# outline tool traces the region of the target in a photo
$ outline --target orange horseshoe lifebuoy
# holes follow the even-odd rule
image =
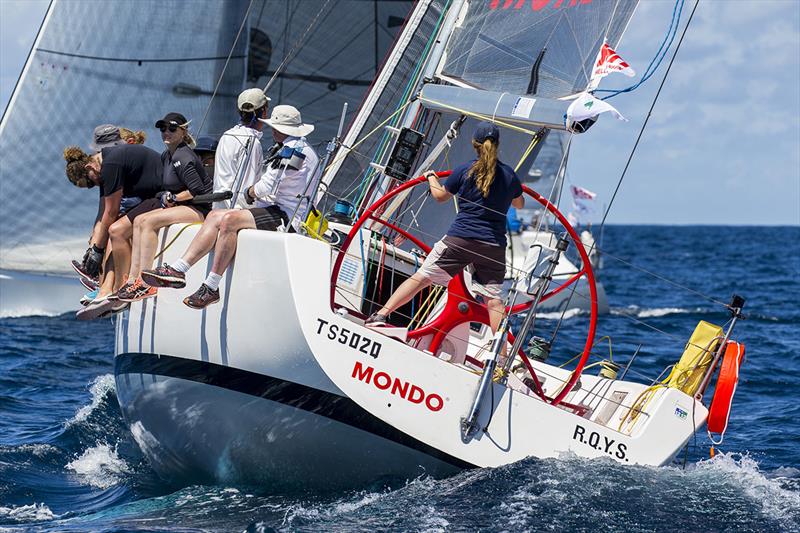
[[[730,413],[732,400],[736,389],[739,375],[739,369],[743,361],[745,353],[745,346],[732,340],[726,347],[714,394],[709,411],[707,427],[709,433],[725,434]]]

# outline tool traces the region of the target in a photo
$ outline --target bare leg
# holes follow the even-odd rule
[[[223,209],[216,209],[211,211],[205,220],[200,230],[190,244],[182,258],[188,265],[193,265],[203,257],[209,253],[214,247],[222,220],[225,214],[235,210]]]
[[[431,284],[430,280],[415,273],[398,287],[378,313],[382,315],[387,316],[398,308],[409,302],[419,291],[427,287]]]
[[[129,273],[129,279],[135,279],[141,275],[141,271],[152,267],[158,244],[158,233],[161,228],[178,223],[186,223],[203,222],[203,217],[199,212],[187,206],[178,206],[170,208],[152,211],[135,218],[133,238],[133,256]]]
[[[500,325],[505,312],[505,306],[503,301],[495,298],[491,299],[487,298],[486,304],[488,310],[490,327],[493,333],[496,333]],[[500,348],[498,364],[501,366],[505,364],[507,353],[507,347],[505,341]]]
[[[216,274],[220,275],[224,273],[235,255],[237,244],[238,232],[243,229],[256,229],[255,219],[249,210],[242,209],[240,210],[232,210],[225,214],[222,220],[219,231],[219,235],[216,242],[214,259],[211,271]]]
[[[123,216],[111,225],[109,229],[109,233],[114,253],[115,271],[120,274],[115,277],[113,289],[115,292],[128,278],[124,275],[130,270],[131,250],[130,238],[133,232],[133,225],[127,217]]]
[[[116,277],[116,272],[113,253],[110,253],[105,264],[103,277],[101,280],[101,284],[99,288],[97,297],[103,297],[112,293]],[[111,247],[108,245],[107,249]]]

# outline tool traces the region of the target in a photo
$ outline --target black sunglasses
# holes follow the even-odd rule
[[[163,133],[165,130],[169,130],[170,132],[174,132],[181,127],[174,123],[170,123],[169,125],[163,125],[157,128]]]

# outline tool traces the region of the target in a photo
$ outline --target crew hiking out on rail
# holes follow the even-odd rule
[[[390,314],[409,301],[421,290],[433,283],[445,285],[469,265],[473,266],[477,292],[484,296],[489,313],[490,326],[493,332],[497,330],[505,311],[501,293],[505,273],[506,215],[510,205],[521,209],[524,205],[522,185],[514,170],[498,160],[499,128],[490,122],[481,122],[473,133],[472,144],[477,154],[477,158],[455,168],[442,187],[437,176],[432,172],[426,173],[432,197],[440,203],[457,196],[459,211],[444,238],[436,243],[418,271],[400,285],[381,309],[370,316],[365,323],[369,327],[385,327]]]

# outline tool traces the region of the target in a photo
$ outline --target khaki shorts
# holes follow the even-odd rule
[[[446,285],[450,280],[467,266],[472,265],[474,272],[473,278],[476,283],[475,291],[492,299],[501,299],[505,270],[505,247],[476,240],[450,236],[446,236],[436,243],[418,271],[417,274],[437,284]]]

